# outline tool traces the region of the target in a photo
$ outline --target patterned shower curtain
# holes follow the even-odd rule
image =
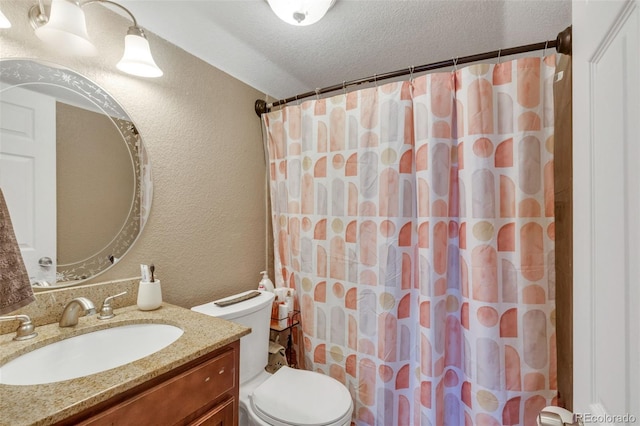
[[[268,143],[277,286],[295,287],[302,318],[301,348],[305,368],[330,375],[346,385],[354,400],[354,423],[360,425],[535,425],[535,417],[544,406],[555,404],[556,391],[553,181],[553,85],[555,56],[469,66],[453,72],[436,73],[323,99],[312,100],[263,115]]]

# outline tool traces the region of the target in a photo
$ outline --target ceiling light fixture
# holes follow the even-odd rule
[[[159,77],[164,74],[156,64],[151,54],[148,41],[142,28],[138,26],[137,21],[131,12],[123,6],[110,0],[89,0],[81,3],[76,0],[51,0],[50,12],[47,16],[43,0],[39,0],[38,5],[33,6],[29,12],[30,21],[35,30],[36,36],[49,45],[64,53],[85,56],[95,56],[98,52],[88,35],[83,7],[92,3],[110,4],[116,6],[126,12],[133,22],[125,37],[125,44],[123,57],[115,66],[122,71],[134,75],[144,77]]]
[[[12,27],[10,22],[2,12],[1,10],[0,13],[0,28],[4,29]]]
[[[282,20],[292,25],[299,26],[307,26],[315,23],[322,19],[327,12],[334,4],[336,0],[267,0],[274,13]]]

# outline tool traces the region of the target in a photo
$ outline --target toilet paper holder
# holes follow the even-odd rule
[[[571,412],[561,407],[550,406],[544,408],[538,415],[537,422],[538,426],[584,426],[582,420]]]

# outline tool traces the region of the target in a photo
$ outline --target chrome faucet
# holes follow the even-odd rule
[[[72,299],[66,306],[59,321],[59,327],[69,327],[77,325],[80,314],[83,313],[88,316],[97,313],[94,304],[88,298],[82,297]]]
[[[16,331],[16,336],[12,339],[18,341],[25,340],[33,338],[37,336],[37,332],[35,332],[35,328],[31,321],[29,316],[25,315],[13,315],[9,316],[0,316],[0,321],[19,320],[20,324]]]

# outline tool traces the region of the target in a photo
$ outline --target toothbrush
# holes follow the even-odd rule
[[[145,264],[142,264],[140,265],[141,269],[141,281],[144,282],[149,282],[149,277],[150,273],[149,270],[149,266]]]

